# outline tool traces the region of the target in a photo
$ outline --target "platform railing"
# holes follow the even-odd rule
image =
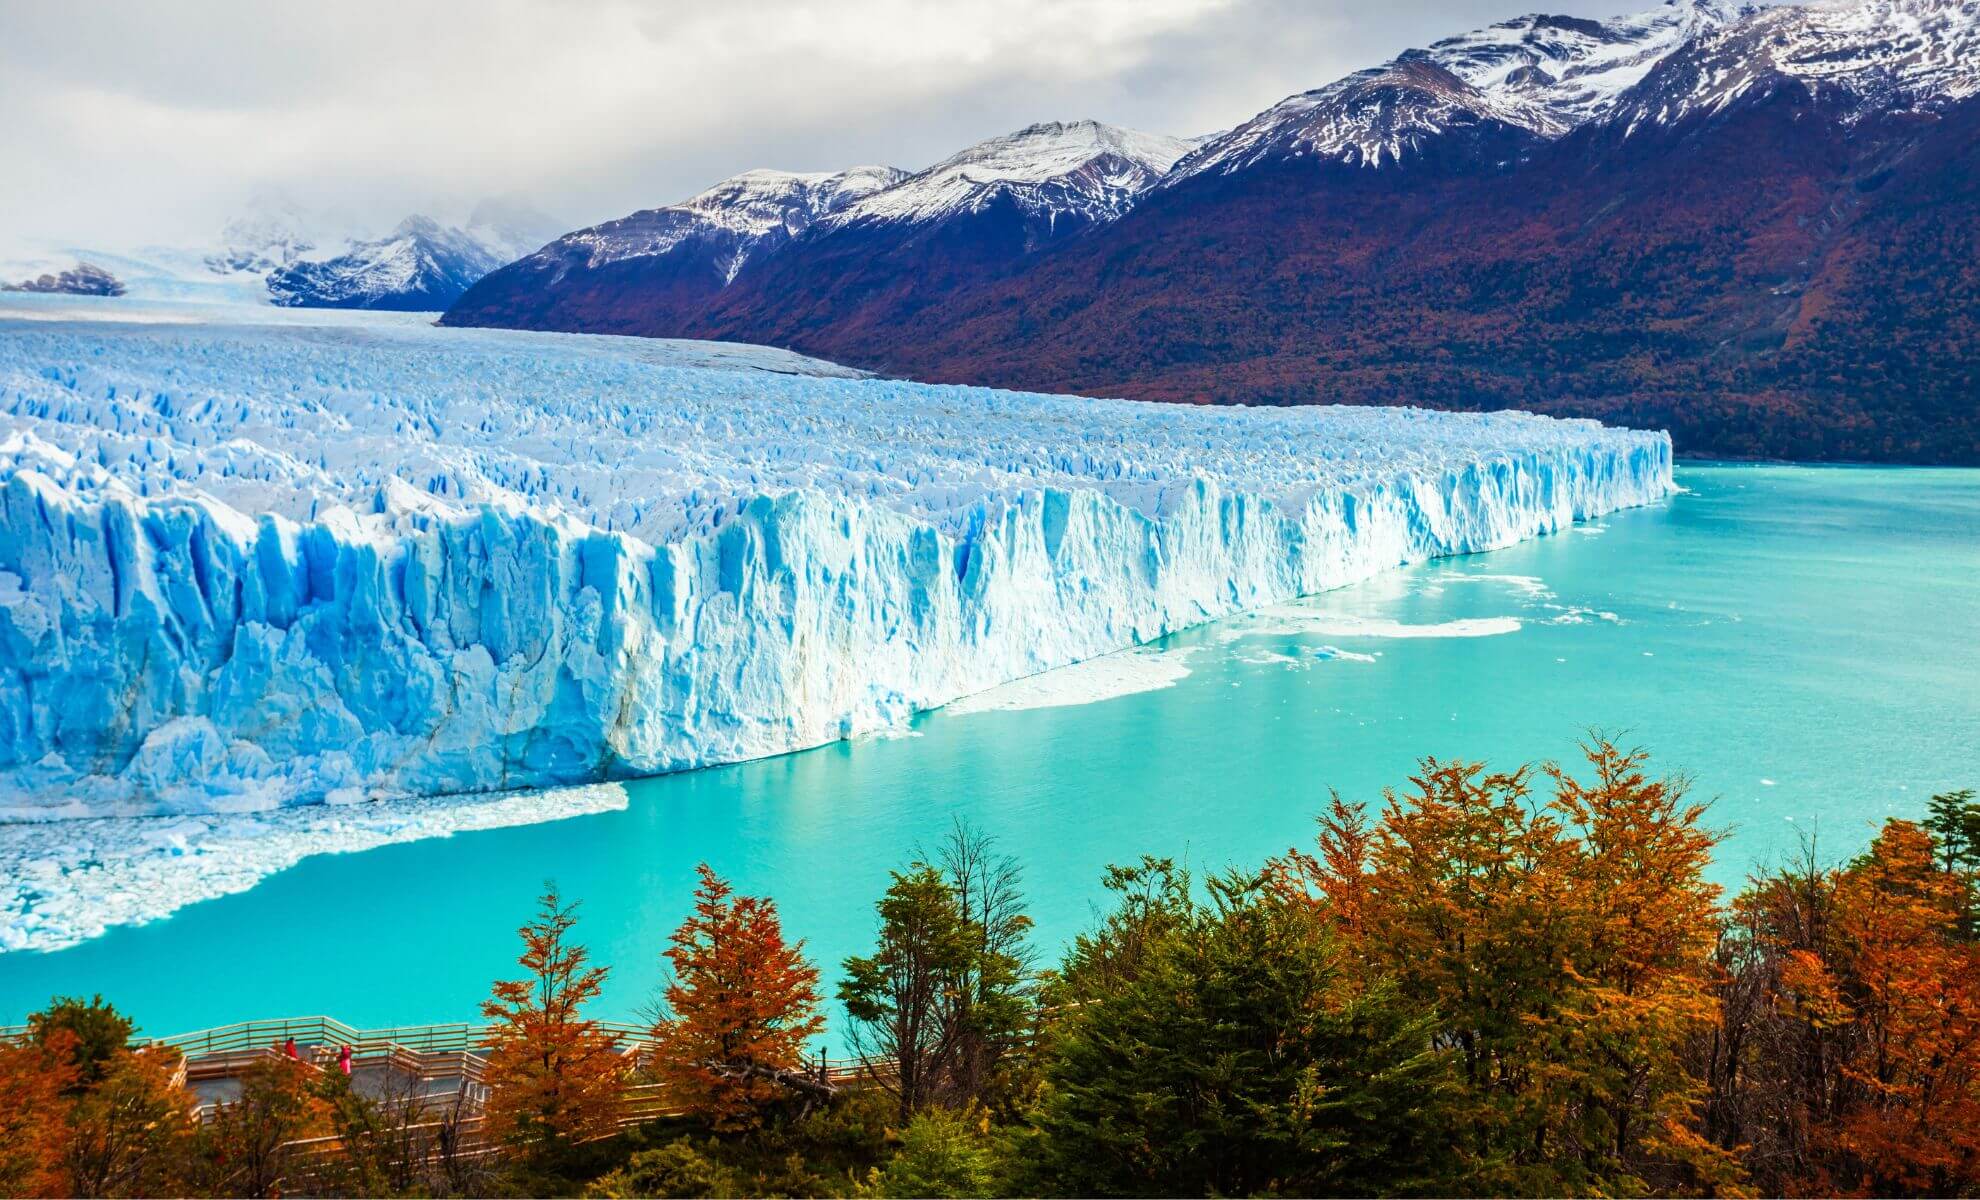
[[[421,1077],[460,1076],[477,1084],[485,1082],[485,1058],[499,1027],[469,1022],[398,1026],[364,1029],[321,1014],[237,1022],[174,1035],[133,1038],[132,1048],[167,1048],[179,1051],[185,1061],[181,1068],[191,1080],[227,1078],[257,1059],[283,1052],[292,1038],[303,1061],[329,1067],[341,1049],[348,1046],[359,1063],[383,1062]],[[828,1084],[845,1085],[892,1073],[891,1060],[821,1056],[808,1062],[807,1068]],[[655,1047],[650,1027],[624,1021],[599,1021],[595,1024],[612,1038],[622,1053],[643,1057]],[[25,1038],[28,1026],[0,1026],[0,1042]]]
[[[356,1069],[380,1066],[411,1079],[453,1081],[451,1092],[422,1099],[419,1119],[404,1128],[424,1161],[474,1161],[498,1154],[504,1147],[489,1135],[483,1106],[488,1096],[487,1059],[497,1028],[468,1022],[359,1029],[325,1015],[243,1021],[170,1036],[133,1038],[133,1049],[161,1048],[179,1051],[173,1081],[178,1087],[237,1078],[256,1062],[285,1055],[291,1038],[302,1061],[317,1070],[334,1070],[342,1050],[349,1046]],[[655,1045],[650,1028],[635,1023],[603,1021],[597,1023],[632,1061],[620,1091],[616,1125],[622,1129],[680,1115],[686,1110],[671,1086],[640,1070]],[[854,1091],[892,1078],[896,1068],[892,1059],[818,1056],[805,1069],[821,1083]],[[297,1181],[330,1179],[345,1151],[342,1139],[332,1134],[287,1143],[298,1154]],[[27,1026],[0,1026],[0,1042],[26,1038]],[[213,1119],[220,1103],[212,1100],[195,1109],[200,1121]]]
[[[172,1047],[192,1057],[274,1045],[281,1046],[292,1039],[301,1047],[351,1046],[355,1052],[394,1046],[419,1053],[477,1051],[490,1045],[495,1027],[467,1022],[360,1029],[325,1015],[315,1015],[239,1022],[170,1036],[134,1039],[134,1045]],[[625,1049],[641,1048],[650,1043],[650,1032],[643,1026],[625,1022],[603,1021],[596,1023]]]

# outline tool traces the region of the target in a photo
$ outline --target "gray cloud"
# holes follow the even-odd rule
[[[396,0],[290,5],[254,0],[186,0],[170,5],[132,5],[106,0],[0,0],[0,163],[10,177],[0,191],[0,244],[27,240],[119,245],[206,237],[254,191],[275,188],[378,228],[417,208],[457,214],[484,194],[520,194],[574,226],[687,196],[718,178],[758,165],[815,171],[870,161],[919,168],[970,142],[1042,119],[1087,117],[1185,136],[1230,126],[1279,99],[1429,41],[1526,11],[1533,0],[725,0],[716,4],[614,0],[482,0],[471,6]],[[1549,10],[1606,16],[1631,0],[1550,0]]]

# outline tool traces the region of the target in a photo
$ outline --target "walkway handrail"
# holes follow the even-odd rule
[[[217,1057],[283,1046],[292,1037],[303,1050],[350,1046],[354,1054],[367,1057],[404,1052],[420,1055],[455,1054],[484,1054],[492,1044],[497,1027],[481,1023],[461,1022],[362,1029],[321,1014],[243,1021],[174,1035],[132,1038],[132,1048],[173,1048],[189,1059]],[[595,1022],[627,1054],[644,1054],[655,1045],[650,1026],[631,1022],[603,1020]],[[833,1082],[859,1077],[873,1065],[884,1074],[892,1063],[860,1057],[821,1057],[811,1060],[812,1067]],[[0,1042],[24,1039],[30,1030],[24,1026],[0,1026]]]
[[[133,1039],[133,1046],[167,1046],[195,1056],[281,1044],[292,1038],[301,1046],[350,1045],[356,1051],[383,1050],[394,1046],[420,1053],[478,1051],[492,1044],[496,1026],[466,1022],[359,1029],[323,1014],[239,1022],[181,1034]],[[649,1028],[629,1022],[599,1021],[598,1025],[626,1050],[643,1049],[652,1042]]]
[[[498,1028],[469,1022],[360,1029],[322,1014],[240,1022],[169,1036],[132,1038],[133,1049],[168,1048],[178,1052],[174,1081],[178,1086],[237,1077],[254,1062],[282,1054],[289,1039],[295,1039],[300,1059],[315,1070],[333,1070],[344,1046],[359,1060],[379,1061],[414,1078],[459,1080],[458,1100],[472,1106],[452,1120],[422,1120],[406,1127],[408,1131],[434,1132],[450,1126],[458,1139],[449,1155],[471,1159],[487,1157],[502,1148],[488,1137],[485,1104],[488,1083],[486,1055]],[[615,1125],[624,1128],[680,1114],[684,1109],[673,1086],[640,1070],[655,1044],[650,1027],[628,1022],[600,1021],[595,1024],[610,1035],[629,1060],[620,1088]],[[885,1057],[832,1058],[820,1055],[805,1065],[817,1082],[853,1090],[885,1082],[895,1075],[896,1063]],[[300,1139],[288,1144],[303,1159],[302,1174],[321,1173],[343,1150],[341,1139],[333,1135]],[[0,1042],[26,1039],[28,1026],[0,1026]],[[196,1109],[200,1120],[210,1120],[222,1101],[209,1099]],[[436,1109],[446,1103],[445,1097],[433,1096]]]

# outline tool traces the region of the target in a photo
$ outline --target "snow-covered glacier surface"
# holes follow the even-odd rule
[[[1119,402],[887,381],[764,348],[427,327],[398,320],[311,325],[99,321],[40,310],[30,321],[0,313],[0,820],[18,823],[117,818],[197,818],[602,781],[776,754],[879,728],[992,686],[1434,556],[1490,549],[1670,492],[1672,451],[1666,436],[1520,414],[1460,415],[1398,409],[1226,409]],[[53,945],[134,915],[51,903],[72,873],[45,863],[63,834],[43,827],[14,845],[42,869],[0,902],[0,946]],[[117,861],[196,852],[215,826],[195,821],[190,841],[122,840]]]

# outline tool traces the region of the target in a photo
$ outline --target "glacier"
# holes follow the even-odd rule
[[[1524,414],[1353,408],[1213,408],[1027,394],[876,378],[782,351],[736,345],[439,328],[399,318],[293,323],[157,312],[139,323],[78,302],[0,316],[0,822],[241,814],[609,781],[777,754],[892,727],[963,696],[1428,558],[1494,549],[1673,491],[1668,436]]]

